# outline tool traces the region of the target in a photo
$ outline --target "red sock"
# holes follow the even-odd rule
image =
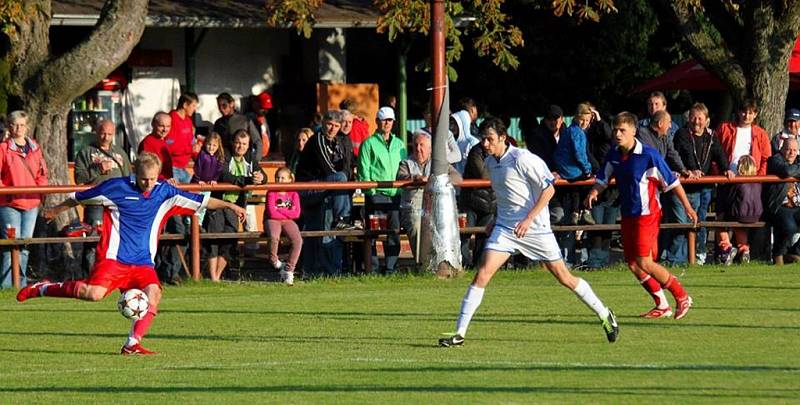
[[[670,291],[673,296],[677,299],[684,299],[688,295],[677,278],[670,274],[669,280],[662,286],[666,289]]]
[[[656,279],[649,275],[645,274],[643,278],[640,279],[640,283],[642,286],[651,296],[653,298],[657,308],[661,308],[664,307],[663,294],[661,286]]]
[[[55,297],[78,298],[78,292],[81,286],[85,284],[84,280],[75,280],[73,281],[68,281],[61,283],[53,283],[40,287],[43,291],[42,296]]]
[[[131,337],[140,342],[149,329],[154,318],[157,313],[157,309],[153,308],[150,308],[143,318],[134,322],[132,328]]]

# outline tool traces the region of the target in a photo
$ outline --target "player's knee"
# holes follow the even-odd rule
[[[91,301],[98,301],[103,299],[106,295],[107,289],[100,287],[88,286],[84,295],[84,299]]]
[[[160,301],[162,294],[160,288],[155,287],[157,288],[152,288],[145,291],[148,297],[150,304],[154,307],[158,305]]]

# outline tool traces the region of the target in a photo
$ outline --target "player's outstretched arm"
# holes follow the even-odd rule
[[[56,218],[60,214],[65,211],[80,204],[76,200],[72,198],[68,198],[59,204],[53,207],[47,208],[42,211],[42,216],[49,222]]]
[[[218,199],[212,197],[208,199],[207,208],[213,210],[227,208],[232,210],[236,213],[238,217],[240,222],[244,222],[246,215],[246,210],[243,208],[235,204]]]

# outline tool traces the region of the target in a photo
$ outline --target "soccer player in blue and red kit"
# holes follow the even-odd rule
[[[606,188],[611,178],[615,177],[620,193],[620,201],[622,217],[621,228],[624,257],[630,269],[656,302],[656,307],[640,316],[648,318],[657,318],[668,317],[672,313],[662,289],[668,289],[674,297],[676,302],[674,317],[680,319],[685,316],[692,305],[692,299],[684,289],[678,279],[662,266],[654,261],[658,251],[657,244],[661,213],[658,188],[665,192],[671,190],[676,194],[693,224],[697,225],[697,214],[691,206],[679,181],[656,149],[644,144],[635,138],[637,121],[635,115],[623,111],[613,119],[613,139],[617,146],[608,152],[604,163],[597,175],[595,185],[586,199],[586,205],[590,208],[597,199],[598,194]]]
[[[79,204],[100,204],[105,207],[102,234],[97,250],[97,261],[88,278],[60,283],[40,282],[21,289],[17,295],[17,301],[23,302],[30,298],[45,296],[71,298],[93,301],[101,300],[115,289],[122,291],[135,288],[142,290],[148,295],[150,306],[144,318],[134,321],[128,338],[121,350],[122,355],[148,355],[156,353],[142,347],[141,342],[158,310],[161,294],[161,286],[154,268],[154,259],[157,249],[158,238],[168,218],[175,215],[189,215],[202,208],[214,209],[231,208],[242,221],[246,213],[244,209],[221,200],[180,190],[166,182],[157,181],[162,166],[159,157],[144,151],[135,162],[135,177],[122,177],[110,179],[86,191],[73,193],[62,203],[43,212],[44,217],[50,221],[60,213]]]

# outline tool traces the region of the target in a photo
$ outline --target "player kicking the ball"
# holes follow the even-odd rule
[[[481,303],[485,288],[497,271],[516,250],[531,259],[544,262],[545,266],[563,286],[568,288],[597,315],[609,342],[616,341],[619,331],[615,315],[595,294],[587,282],[572,275],[563,261],[558,244],[550,226],[548,204],[555,192],[553,184],[555,180],[543,160],[526,150],[517,148],[508,143],[506,128],[501,120],[492,117],[481,124],[482,146],[488,153],[485,163],[490,173],[491,183],[497,199],[497,215],[495,223],[487,225],[487,232],[491,235],[485,247],[482,261],[477,273],[463,298],[456,324],[456,334],[438,340],[443,347],[462,345],[471,319]]]
[[[115,289],[126,290],[136,288],[144,291],[149,299],[149,310],[143,318],[134,321],[128,338],[121,350],[122,355],[149,355],[155,353],[142,347],[141,342],[156,315],[161,296],[161,286],[154,268],[154,260],[159,236],[168,218],[174,215],[189,215],[204,207],[211,209],[230,208],[243,220],[246,214],[245,210],[233,204],[209,197],[180,190],[168,183],[158,181],[162,163],[155,154],[143,152],[135,163],[135,177],[123,177],[110,179],[86,191],[73,193],[62,203],[43,212],[45,219],[51,220],[63,211],[80,204],[100,204],[105,206],[101,239],[97,247],[97,261],[87,279],[60,283],[40,282],[21,289],[17,295],[17,301],[23,302],[31,298],[43,296],[73,298],[91,301],[101,300]]]
[[[647,318],[658,318],[669,317],[672,313],[662,289],[668,289],[674,297],[676,302],[674,317],[680,319],[685,316],[692,305],[692,299],[683,288],[680,282],[662,266],[654,261],[658,250],[657,244],[661,212],[658,189],[675,192],[684,207],[688,218],[696,225],[698,219],[695,210],[691,207],[684,190],[657,150],[644,144],[635,138],[637,119],[632,113],[622,112],[613,119],[613,138],[617,147],[609,151],[603,165],[598,173],[596,184],[586,198],[586,204],[590,209],[599,194],[605,188],[612,177],[616,178],[622,214],[621,229],[624,257],[630,269],[656,302],[656,307],[640,316]]]

